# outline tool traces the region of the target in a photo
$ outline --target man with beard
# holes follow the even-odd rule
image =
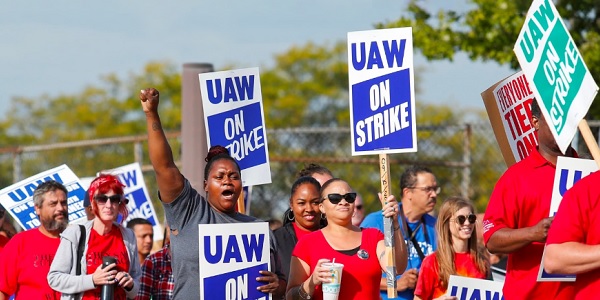
[[[39,227],[16,234],[6,245],[0,258],[0,300],[8,299],[12,294],[17,299],[35,299],[56,300],[60,298],[60,293],[54,291],[49,287],[47,279],[49,269],[60,242],[60,234],[68,225],[67,197],[68,191],[62,184],[55,181],[48,181],[39,185],[34,192],[33,197],[34,207],[41,223]]]
[[[434,210],[437,197],[441,190],[432,171],[428,167],[416,166],[410,166],[401,174],[400,185],[402,197],[398,216],[399,226],[407,245],[408,257],[408,262],[405,272],[396,278],[398,297],[392,299],[413,299],[418,273],[424,258],[436,250],[436,235],[435,228],[436,218],[428,214]],[[383,217],[381,211],[376,211],[366,216],[360,227],[366,228],[371,227],[377,228],[383,232]],[[387,299],[387,280],[384,273],[380,283],[381,295],[382,299]]]

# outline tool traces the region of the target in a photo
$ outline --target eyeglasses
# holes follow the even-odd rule
[[[336,193],[329,194],[328,193],[327,198],[332,204],[336,205],[341,202],[342,199],[345,199],[347,203],[352,203],[356,200],[357,194],[357,193],[352,192],[354,193],[347,193],[343,195]]]
[[[440,194],[441,192],[441,187],[437,186],[432,186],[428,187],[409,187],[409,189],[419,189],[429,194],[430,193],[435,192],[436,194]]]
[[[110,200],[110,203],[120,205],[123,201],[126,205],[129,201],[121,195],[115,195],[109,196],[101,194],[99,194],[94,197],[94,198],[99,204],[104,205]]]
[[[464,225],[467,219],[468,220],[470,224],[475,224],[477,217],[475,214],[469,214],[468,216],[462,215],[458,215],[455,219],[459,224],[460,225]]]

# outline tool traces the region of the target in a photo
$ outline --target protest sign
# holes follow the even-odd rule
[[[567,190],[571,188],[576,182],[594,172],[598,170],[598,166],[593,160],[573,158],[570,157],[558,156],[557,161],[552,196],[550,208],[549,217],[555,216],[563,197]],[[576,276],[571,274],[550,274],[544,271],[543,259],[543,255],[539,270],[537,281],[576,281]]]
[[[241,169],[243,186],[257,185],[271,183],[271,177],[268,153],[267,138],[265,127],[260,79],[258,68],[243,69],[199,74],[199,78],[204,112],[208,147],[216,145],[221,145],[227,148],[232,156],[238,163]]]
[[[404,28],[384,29],[352,32],[348,33],[349,104],[350,110],[352,155],[378,154],[383,201],[391,194],[389,164],[388,154],[395,153],[417,152],[417,145],[414,91],[414,80],[412,28]],[[394,246],[392,219],[384,217],[384,231],[387,257],[385,257],[386,264],[387,292],[389,298],[397,298]]]
[[[35,210],[33,200],[33,194],[38,185],[50,180],[54,180],[64,185],[68,191],[68,214],[69,222],[71,223],[86,219],[83,202],[85,191],[82,187],[79,179],[67,165],[61,165],[61,166],[45,171],[18,182],[10,186],[0,190],[0,204],[5,208],[24,230],[34,229],[41,225]]]
[[[136,218],[140,218],[148,220],[153,225],[154,241],[162,240],[164,234],[154,208],[146,186],[140,166],[138,162],[101,172],[117,176],[121,182],[125,185],[124,190],[124,195],[130,201],[127,205],[128,212],[128,216],[124,223],[125,226],[129,220]]]
[[[263,270],[270,270],[270,245],[269,228],[267,222],[255,222],[251,223],[211,224],[199,224],[199,262],[200,284],[200,299],[206,300],[219,299],[243,299],[262,300],[271,299],[271,295],[258,291],[257,287],[266,284],[262,282],[257,282],[256,278],[262,276],[258,271]]]
[[[531,107],[534,96],[533,92],[529,86],[526,76],[520,71],[500,81],[489,88],[481,94],[488,115],[498,143],[507,166],[509,166],[523,159],[529,155],[531,150],[535,148],[538,144],[537,137],[535,130],[531,123]]]
[[[461,300],[477,299],[486,300],[504,300],[502,289],[503,287],[503,283],[495,281],[451,275],[448,282],[447,296],[455,296]]]
[[[352,155],[383,154],[411,152],[417,152],[417,145],[414,90],[414,78],[412,32],[412,28],[396,28],[379,30],[348,32],[349,100],[350,109]]]
[[[541,108],[544,116],[561,150],[565,153],[575,135],[578,125],[582,121],[598,91],[598,87],[585,64],[581,55],[552,1],[548,0],[534,0],[527,14],[525,21],[515,45],[514,50],[523,71],[527,77]]]

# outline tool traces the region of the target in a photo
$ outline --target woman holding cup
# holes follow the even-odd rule
[[[362,228],[352,225],[352,218],[356,198],[356,194],[348,183],[338,178],[333,178],[323,184],[321,191],[321,198],[320,209],[325,215],[328,222],[327,226],[322,229],[309,234],[299,241],[292,255],[288,285],[286,291],[286,299],[378,299],[379,295],[381,272],[386,268],[384,236],[378,229],[368,228]],[[401,274],[407,265],[407,256],[406,247],[400,232],[394,230],[396,271]],[[394,196],[390,195],[383,204],[382,213],[384,217],[392,217],[394,228],[400,227],[397,220],[398,206]]]

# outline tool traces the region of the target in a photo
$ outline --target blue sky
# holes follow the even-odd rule
[[[0,0],[0,40],[0,114],[4,114],[13,96],[37,97],[45,93],[52,96],[81,91],[86,85],[99,83],[99,77],[113,72],[124,78],[130,73],[139,73],[147,62],[166,59],[179,66],[191,62],[210,62],[218,69],[232,63],[243,68],[271,64],[273,55],[284,51],[293,45],[302,45],[309,41],[321,44],[344,40],[348,31],[370,30],[376,22],[396,19],[405,7],[407,1],[366,1],[350,0],[304,1],[249,0],[191,1],[118,1],[114,0],[96,1],[16,1]],[[514,72],[494,63],[473,63],[460,54],[453,63],[437,61],[429,63],[417,55],[415,61],[422,91],[417,97],[417,101],[448,104],[465,108],[484,108],[480,95],[484,89]],[[422,0],[432,8],[447,7],[465,8],[468,0]]]

